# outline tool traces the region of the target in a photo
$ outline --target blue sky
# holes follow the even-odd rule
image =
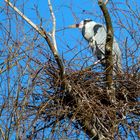
[[[102,15],[102,13],[98,5],[97,1],[93,0],[83,0],[79,2],[79,0],[52,0],[52,3],[54,11],[56,18],[56,29],[60,29],[74,23],[78,23],[82,20],[87,18],[91,18],[97,22],[104,23],[104,19]],[[26,16],[30,18],[33,22],[39,26],[40,26],[41,22],[39,18],[43,18],[42,26],[47,30],[45,31],[50,31],[51,29],[51,19],[50,14],[48,9],[48,5],[46,0],[43,0],[25,1],[24,5],[21,6],[20,3],[24,1],[23,0],[19,0],[16,4],[17,7],[24,12]],[[74,49],[74,53],[79,51],[82,50],[88,46],[86,41],[83,38],[80,31],[77,29],[69,29],[64,31],[56,33],[56,37],[59,51],[61,55],[67,52],[67,48],[68,50],[67,46],[69,46],[72,48],[77,47]],[[117,21],[112,9],[113,5],[111,3],[107,5],[111,13],[111,16],[114,28],[114,32],[117,40],[120,44],[120,48],[124,51],[124,44],[121,44],[125,39],[128,35],[130,42],[128,46],[132,48],[132,44],[134,47],[133,41],[126,31],[125,30],[121,30],[117,23],[120,21]],[[128,9],[124,3],[124,0],[114,0],[115,5],[114,7],[121,10],[122,9],[127,11]],[[135,11],[136,9],[135,2],[140,7],[139,2],[138,0],[132,0],[130,4]],[[118,16],[120,17],[123,22],[128,22],[122,12],[118,12]],[[40,16],[37,15],[35,11],[35,7],[38,7],[39,15]],[[27,27],[29,30],[30,26],[26,23],[24,26],[25,30]],[[14,32],[14,28],[18,23],[12,25],[13,32]],[[68,54],[66,58],[70,59],[70,55]],[[138,28],[138,26],[133,25],[134,27],[132,28]],[[1,15],[2,20],[5,19]],[[91,51],[88,51],[90,56]],[[13,22],[15,22],[14,18],[13,17]],[[82,44],[78,44],[79,41]],[[3,4],[6,5],[2,2],[1,2],[3,6]],[[140,53],[139,51],[138,49],[138,53]]]
[[[56,25],[57,25],[56,29],[60,29],[64,27],[72,24],[77,23],[86,18],[90,18],[98,22],[103,23],[104,23],[104,20],[102,14],[99,7],[98,6],[97,1],[93,0],[52,0],[52,3],[54,11],[56,18]],[[80,31],[77,29],[69,29],[59,32],[56,33],[57,44],[59,51],[60,55],[64,57],[65,59],[69,60],[75,57],[75,61],[72,61],[81,65],[81,60],[77,59],[81,57],[84,59],[82,60],[88,60],[87,56],[88,57],[92,55],[89,49],[84,49],[87,48],[87,43],[83,38]],[[17,0],[19,1],[15,4],[20,10],[24,12],[26,16],[30,18],[33,22],[39,26],[40,26],[40,22],[39,17],[43,19],[43,21],[42,25],[46,31],[51,31],[51,21],[50,14],[48,8],[47,0],[25,0],[25,5],[20,4],[24,1],[22,0]],[[114,12],[112,9],[113,6],[109,3],[108,7],[111,12],[111,16],[114,28],[115,37],[119,43],[122,52],[124,52],[124,45],[123,43],[126,37],[128,37],[128,47],[130,48],[130,52],[137,47],[134,41],[127,31],[121,29],[118,25],[118,20],[116,20],[116,17],[119,16],[123,22],[127,27],[127,21],[123,12],[118,12],[118,15],[117,14],[115,18]],[[17,25],[19,25],[19,24],[16,20],[16,16],[14,15],[13,14],[11,23],[12,27],[12,36],[16,41],[20,38],[19,34],[15,33]],[[121,10],[121,9],[128,10],[128,7],[124,4],[124,0],[112,0],[116,3],[115,7]],[[7,19],[4,12],[0,12],[0,23],[4,24],[5,28],[8,28],[8,24]],[[22,31],[23,30],[28,31],[32,28],[25,22],[20,26],[19,26],[21,33]],[[137,25],[131,25],[132,23],[130,22],[131,27],[135,29],[139,32],[140,27]],[[130,5],[132,5],[133,10],[137,10],[135,5],[132,0]],[[2,6],[6,4],[1,0],[0,3],[0,11],[2,10]],[[34,8],[38,5],[39,15],[37,15]],[[34,35],[34,34],[30,34],[34,31],[30,31],[28,35],[27,34],[27,39]],[[140,55],[140,50],[139,48],[135,54],[135,56],[136,56]],[[135,2],[140,8],[140,5],[139,0],[135,0]],[[15,72],[13,75],[13,79],[14,81],[17,75]],[[95,60],[92,56],[89,63],[91,63]],[[40,59],[40,60],[45,61],[44,57],[42,55]],[[3,50],[4,45],[5,44],[0,44],[0,46]],[[25,41],[25,44],[23,44],[23,49],[27,46]],[[26,76],[24,80],[23,78],[23,82],[26,82],[27,78]],[[131,63],[132,62],[131,58],[129,62],[131,66]],[[132,15],[132,21],[135,20],[133,16]],[[11,14],[15,12],[11,10]],[[129,16],[128,16],[128,21],[131,17]],[[37,55],[37,52],[35,52],[34,55]],[[41,43],[44,41],[42,40],[39,42]],[[12,41],[10,41],[10,42],[12,46]],[[26,62],[22,62],[23,65]],[[14,83],[12,83],[11,87],[12,87]],[[35,43],[34,45],[39,45]],[[2,35],[1,31],[0,35]],[[1,25],[0,28],[2,28]],[[68,50],[70,49],[71,51]],[[14,68],[13,71],[15,70]],[[14,76],[15,73],[15,77]]]
[[[56,29],[60,29],[66,26],[70,25],[74,23],[78,23],[82,20],[87,18],[91,18],[97,22],[104,23],[104,19],[102,15],[102,13],[98,5],[97,1],[93,0],[83,0],[79,2],[79,0],[58,0],[53,0],[52,3],[54,11],[56,18],[56,25],[57,25]],[[125,30],[120,29],[119,25],[119,21],[115,19],[118,15],[125,26],[127,27],[127,21],[125,16],[123,12],[125,9],[127,14],[128,7],[125,5],[124,0],[114,0],[115,6],[114,6],[116,9],[121,11],[120,13],[119,11],[117,16],[115,14],[114,16],[113,5],[108,3],[108,7],[111,13],[111,16],[114,28],[114,33],[116,38],[119,43],[123,53],[124,49],[124,44],[122,44],[126,38],[127,36],[128,38],[128,47],[133,50],[135,48],[133,40],[128,34],[129,33]],[[67,49],[67,46],[70,46],[72,48],[77,47],[77,51],[76,49],[74,49],[74,53],[79,51],[82,50],[87,47],[87,43],[86,42],[83,38],[80,31],[77,29],[69,29],[64,31],[56,33],[56,37],[60,54],[65,53],[66,53]],[[50,31],[51,24],[50,19],[50,14],[48,10],[47,0],[40,0],[42,1],[35,0],[33,4],[33,2],[26,4],[25,5],[25,14],[37,24],[39,25],[41,21],[37,19],[37,15],[35,14],[35,10],[33,10],[33,5],[37,3],[38,7],[40,14],[40,18],[44,18],[43,27],[47,30],[45,31]],[[132,7],[135,12],[139,6],[140,7],[139,1],[137,0],[132,0],[131,3],[129,2]],[[137,28],[136,30],[138,31],[138,25],[135,26],[135,24],[130,26],[132,26],[132,28]],[[66,58],[70,59],[69,57],[73,55],[71,54],[70,56],[69,52]],[[137,56],[139,55],[140,51],[140,50],[137,50]],[[134,16],[133,18],[132,16],[132,20],[135,20]],[[133,22],[129,21],[130,25],[131,24]],[[76,42],[80,42],[81,44],[80,45]],[[88,51],[90,56],[91,51]],[[129,15],[127,19],[131,18]]]

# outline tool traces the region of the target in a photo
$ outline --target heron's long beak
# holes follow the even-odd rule
[[[62,31],[63,30],[71,28],[79,28],[79,24],[75,24],[68,26],[61,29],[56,30],[56,32]]]
[[[78,28],[79,26],[79,24],[75,24],[68,26],[68,28]]]

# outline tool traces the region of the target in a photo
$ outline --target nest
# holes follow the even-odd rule
[[[66,71],[67,75],[63,81],[60,80],[59,73],[59,69],[49,66],[49,69],[45,68],[46,77],[42,77],[44,78],[38,80],[41,81],[41,85],[46,85],[47,88],[43,88],[43,100],[44,100],[38,108],[38,117],[43,119],[47,123],[48,127],[52,126],[55,127],[57,123],[67,119],[73,124],[75,128],[79,130],[83,130],[87,135],[91,137],[94,135],[98,137],[102,137],[108,139],[113,139],[115,134],[117,138],[120,138],[121,136],[119,129],[120,124],[125,127],[126,125],[132,127],[129,123],[126,118],[140,115],[138,102],[140,87],[140,81],[139,77],[135,77],[126,75],[121,76],[117,76],[114,78],[115,96],[115,102],[112,102],[110,99],[112,92],[108,92],[106,88],[106,84],[104,76],[102,73],[95,73],[91,71],[82,71],[77,72],[71,71]],[[66,90],[64,86],[64,82],[69,85],[70,90]],[[135,127],[138,127],[138,123],[135,122]]]

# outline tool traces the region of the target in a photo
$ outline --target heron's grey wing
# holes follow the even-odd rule
[[[120,71],[122,71],[122,56],[121,51],[117,42],[115,38],[114,37],[113,44],[113,52],[112,50],[113,58],[114,68]],[[98,45],[99,50],[103,53],[101,54],[105,54],[105,47],[107,32],[106,34],[106,29],[103,25],[102,28],[99,28],[95,36],[96,41]],[[102,57],[103,59],[103,56]]]
[[[114,37],[113,46],[113,54],[114,58],[113,56],[114,60],[113,61],[115,65],[115,69],[120,70],[118,71],[122,72],[122,54],[118,44],[115,38]]]
[[[97,31],[95,35],[95,39],[97,44],[96,45],[97,49],[99,53],[98,52],[98,56],[100,52],[101,54],[99,55],[103,55],[100,57],[103,58],[105,54],[105,49],[106,35],[106,31],[104,27],[105,26],[103,26],[99,24],[101,26],[97,29],[96,27]]]
[[[106,37],[107,35],[105,26],[104,26],[100,24],[99,25],[101,26],[95,26],[95,30],[94,28],[96,34],[95,35],[95,39],[97,44],[96,51],[97,58],[100,59],[100,58],[102,59],[105,55],[105,49]],[[120,69],[118,70],[122,71],[122,56],[121,51],[117,42],[115,38],[114,37],[113,46],[113,53],[112,51],[113,55],[113,60],[115,70],[116,69]]]

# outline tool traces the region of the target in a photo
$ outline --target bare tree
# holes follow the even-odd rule
[[[28,1],[21,2],[5,0],[2,7],[0,7],[0,11],[2,15],[2,19],[0,22],[0,44],[1,48],[0,61],[0,83],[1,81],[0,92],[1,105],[0,114],[0,135],[1,139],[47,139],[91,139],[95,140],[108,139],[125,139],[130,138],[136,140],[140,137],[140,129],[139,125],[140,117],[139,99],[140,83],[140,60],[139,56],[140,50],[139,15],[139,8],[137,2],[127,0],[122,3],[105,0],[105,3],[101,0],[94,2],[89,1],[90,4],[96,5],[98,12],[87,11],[89,9],[81,9],[83,16],[88,15],[96,18],[105,23],[107,28],[106,49],[106,71],[102,70],[99,65],[93,66],[93,57],[86,46],[85,41],[73,36],[65,38],[66,33],[58,34],[57,25],[58,22],[56,17],[55,10],[60,10],[63,6],[69,8],[75,20],[79,20],[79,16],[74,10],[72,1],[68,2],[68,6],[64,5],[56,5],[52,1],[48,0],[48,10],[50,13],[49,19],[42,18],[38,6],[35,1],[33,8],[38,24],[34,23],[34,19],[29,19],[26,14],[26,6]],[[112,45],[114,34],[117,39],[123,52],[124,74],[117,73],[113,78],[112,72],[113,68],[112,55]],[[73,39],[72,45],[67,44],[68,39]],[[78,50],[79,46],[83,47]],[[64,53],[62,56],[62,50]]]

